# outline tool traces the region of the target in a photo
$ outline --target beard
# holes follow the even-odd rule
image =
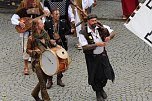
[[[91,26],[92,30],[93,28],[94,30],[97,25],[96,24],[92,24]]]

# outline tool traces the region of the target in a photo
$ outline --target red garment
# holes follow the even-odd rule
[[[135,10],[139,3],[138,0],[121,0],[122,2],[123,15],[126,15],[124,16],[129,17],[133,12]]]

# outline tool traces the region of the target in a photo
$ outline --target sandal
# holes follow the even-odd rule
[[[126,20],[127,18],[124,14],[122,17],[123,20]]]
[[[29,70],[26,68],[24,68],[24,75],[29,75]]]

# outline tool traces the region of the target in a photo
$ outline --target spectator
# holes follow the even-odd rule
[[[126,19],[131,15],[138,5],[139,4],[138,0],[121,0],[122,2],[122,6],[123,14],[122,18],[125,19]]]

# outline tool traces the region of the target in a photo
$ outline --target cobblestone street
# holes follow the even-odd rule
[[[114,83],[108,80],[107,86],[104,88],[108,95],[107,101],[152,101],[152,47],[150,47],[135,35],[125,28],[124,24],[125,22],[121,20],[122,13],[121,8],[121,2],[117,1],[103,1],[99,0],[97,7],[93,9],[93,13],[97,14],[99,18],[109,18],[106,20],[101,20],[102,24],[108,25],[117,33],[113,40],[112,39],[106,48],[108,52],[109,58],[115,72],[116,78]],[[31,95],[31,92],[37,83],[38,81],[35,73],[30,69],[30,75],[26,76],[23,73],[23,65],[21,45],[21,40],[13,25],[12,25],[10,21],[12,14],[8,13],[0,13],[0,101],[34,101]],[[56,74],[53,79],[53,84],[52,88],[48,90],[51,101],[96,101],[95,93],[92,89],[90,85],[88,85],[87,78],[87,72],[86,65],[84,57],[82,50],[78,50],[74,47],[77,42],[77,39],[67,35],[69,48],[68,52],[72,61],[68,70],[64,73],[63,80],[66,86],[64,88],[60,87],[56,84]],[[119,19],[117,20],[111,20],[109,19]]]

